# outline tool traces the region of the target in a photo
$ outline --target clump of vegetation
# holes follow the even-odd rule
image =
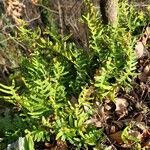
[[[96,9],[91,2],[85,1],[87,11],[82,20],[87,26],[89,30],[89,51],[79,48],[70,40],[70,35],[62,38],[57,31],[56,26],[47,27],[42,34],[40,28],[33,31],[26,28],[26,24],[22,21],[22,26],[18,27],[18,31],[12,38],[21,43],[25,44],[27,48],[31,51],[30,58],[23,58],[19,71],[10,76],[11,84],[8,85],[0,84],[1,100],[11,103],[17,110],[14,114],[13,119],[9,112],[2,117],[2,123],[0,127],[0,130],[3,134],[3,140],[8,140],[9,143],[11,139],[15,140],[19,137],[25,137],[24,150],[33,150],[35,142],[47,141],[51,142],[53,136],[56,141],[62,140],[64,145],[71,145],[78,149],[91,147],[96,149],[103,148],[101,143],[105,138],[103,127],[99,128],[93,124],[88,122],[96,112],[96,103],[101,104],[106,98],[114,101],[118,94],[119,90],[129,91],[132,87],[132,82],[136,75],[136,69],[137,59],[134,48],[137,37],[133,35],[136,28],[145,22],[144,18],[137,13],[132,6],[121,3],[119,7],[118,26],[114,27],[110,25],[102,25],[100,13]],[[8,124],[13,121],[15,124]]]

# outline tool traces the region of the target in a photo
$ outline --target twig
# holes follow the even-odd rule
[[[12,37],[10,35],[10,39],[14,41],[15,43],[19,45],[25,50],[27,49],[27,48],[16,40]]]
[[[0,42],[1,43],[5,42],[11,39],[10,37],[6,39],[1,41]]]
[[[108,136],[104,133],[105,136],[107,140],[111,145],[113,149],[113,150],[117,150],[117,149],[112,142]]]
[[[57,11],[49,9],[49,8],[43,5],[38,4],[34,4],[37,6],[42,7],[47,10],[53,13],[58,15],[59,13]]]
[[[60,30],[62,38],[64,37],[64,28],[63,17],[62,6],[61,8],[60,0],[58,0],[58,6],[59,18],[60,26]]]
[[[74,17],[79,10],[83,4],[85,2],[81,2],[81,3],[75,11],[76,12],[70,14],[72,15],[68,18],[70,19]],[[77,5],[77,1],[76,1],[70,10],[71,13],[71,11],[75,6],[76,3]]]
[[[34,21],[39,19],[40,17],[40,15],[34,18],[29,20],[30,21],[26,21],[24,22],[30,23]]]

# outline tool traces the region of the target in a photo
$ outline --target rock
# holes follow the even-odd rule
[[[16,142],[9,144],[8,145],[6,149],[4,150],[15,150],[13,149],[18,150],[25,150],[24,147],[24,142],[25,138],[23,137],[19,137],[19,138]]]

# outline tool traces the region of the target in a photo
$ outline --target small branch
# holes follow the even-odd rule
[[[40,15],[34,18],[29,20],[30,21],[26,21],[24,22],[30,23],[34,21],[39,19],[40,17]]]
[[[38,4],[34,4],[37,6],[42,7],[47,10],[53,13],[58,15],[59,13],[57,11],[49,9],[49,8],[43,5]]]
[[[60,0],[58,0],[58,6],[59,18],[60,26],[60,30],[62,38],[64,37],[64,28],[63,17],[62,6],[61,8]]]
[[[11,39],[10,37],[4,40],[0,41],[0,43],[6,42]]]

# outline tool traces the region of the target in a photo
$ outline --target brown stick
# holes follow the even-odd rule
[[[62,8],[60,2],[60,0],[58,0],[58,8],[59,16],[60,30],[62,38],[64,37],[64,26],[63,15]]]

